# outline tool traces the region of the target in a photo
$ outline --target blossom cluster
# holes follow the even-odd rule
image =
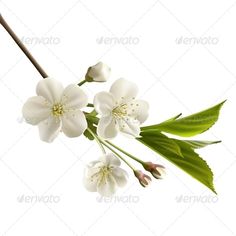
[[[119,166],[121,165],[120,159],[124,160],[122,156],[115,151],[111,146],[115,146],[109,141],[117,136],[119,132],[128,137],[138,138],[140,134],[140,125],[145,122],[148,116],[149,105],[146,101],[137,99],[138,89],[137,85],[132,82],[122,78],[116,80],[111,86],[110,90],[100,92],[94,96],[93,104],[88,103],[88,97],[81,87],[85,82],[106,82],[110,76],[112,70],[105,64],[100,62],[95,65],[88,68],[84,81],[78,84],[71,84],[64,88],[60,82],[52,78],[45,78],[38,83],[36,89],[36,96],[30,97],[25,103],[22,110],[23,116],[26,122],[30,124],[38,127],[40,139],[46,142],[53,142],[60,132],[64,133],[67,137],[71,138],[78,137],[88,131],[99,144],[103,153],[99,159],[88,164],[84,174],[84,185],[87,190],[99,193],[104,196],[110,196],[114,194],[118,187],[122,187],[126,185],[128,176],[127,172]],[[164,167],[160,165],[149,162],[137,161],[157,179],[161,178],[164,173]],[[125,161],[132,169],[142,186],[146,187],[149,183],[151,178],[140,170],[136,170],[126,161]],[[90,113],[84,112],[82,109],[88,106],[95,109]],[[91,125],[95,130],[89,129],[89,123],[91,118],[97,120]],[[104,147],[108,148],[111,152],[107,153]],[[119,148],[117,149],[122,152]]]

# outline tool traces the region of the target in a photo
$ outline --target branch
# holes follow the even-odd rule
[[[0,23],[5,29],[9,34],[15,42],[20,48],[28,58],[38,71],[41,75],[43,78],[47,78],[48,76],[47,74],[39,64],[29,51],[25,46],[14,32],[7,23],[4,19],[0,13]]]

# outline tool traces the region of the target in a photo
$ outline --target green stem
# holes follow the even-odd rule
[[[23,52],[28,58],[30,61],[41,75],[43,78],[47,78],[48,76],[46,72],[44,70],[36,60],[25,46],[18,37],[15,33],[7,23],[0,13],[0,23],[8,33],[15,42]]]
[[[117,156],[123,161],[134,171],[137,169],[135,168],[124,158],[119,154],[112,148],[104,141],[100,139],[99,139],[101,143],[105,146]]]
[[[98,144],[101,149],[104,155],[105,153],[106,155],[106,152],[103,146],[101,141],[100,140],[93,132],[90,128],[87,128],[87,129],[94,138]]]
[[[127,156],[128,156],[134,160],[140,163],[140,164],[144,164],[144,161],[143,161],[127,152],[122,149],[109,141],[106,141],[107,143],[121,152]]]
[[[118,157],[123,161],[134,171],[137,169],[135,168],[125,159],[112,148],[103,140],[97,136],[97,135],[93,133],[93,131],[88,128],[88,130],[95,139],[98,140],[99,143],[104,145],[106,147],[111,151]]]
[[[86,79],[82,80],[82,81],[78,83],[78,86],[82,86],[83,84],[87,82],[87,80]]]

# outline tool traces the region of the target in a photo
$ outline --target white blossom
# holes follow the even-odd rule
[[[110,92],[101,92],[96,95],[94,99],[94,106],[96,110],[101,116],[101,118],[98,123],[97,132],[99,136],[105,139],[110,139],[115,137],[119,131],[126,134],[136,137],[138,137],[140,133],[140,125],[147,119],[148,115],[148,109],[149,107],[147,102],[142,100],[136,100],[138,90],[137,86],[133,83],[127,80],[123,79],[117,79],[110,88]]]
[[[37,86],[36,90],[37,96],[32,97],[27,100],[23,107],[22,112],[26,122],[32,125],[38,125],[40,138],[46,142],[52,142],[56,138],[61,130],[66,136],[71,137],[75,137],[79,136],[86,130],[87,126],[87,122],[84,113],[80,109],[87,106],[88,100],[87,96],[81,89],[78,85],[72,84],[63,89],[63,86],[56,80],[51,78],[47,78],[40,81]]]
[[[118,187],[122,187],[126,185],[128,176],[126,171],[119,167],[121,163],[119,159],[112,153],[110,153],[102,156],[101,157],[98,161],[94,161],[90,163],[87,167],[85,171],[84,178],[84,185],[87,190],[93,192],[98,192],[100,195],[108,197],[112,196],[116,191]]]

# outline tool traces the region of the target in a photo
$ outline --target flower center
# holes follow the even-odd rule
[[[94,174],[90,177],[91,182],[95,181],[93,180],[95,179],[102,183],[102,184],[106,184],[107,182],[107,176],[109,176],[112,171],[112,167],[107,166],[103,166],[99,168],[99,171]]]
[[[58,103],[59,104],[54,104],[52,108],[52,112],[53,116],[58,117],[64,114],[64,108],[62,104]]]
[[[122,105],[115,107],[112,111],[112,115],[116,118],[122,118],[126,116],[127,116],[127,104],[122,104]]]
[[[107,182],[107,176],[111,173],[112,169],[112,167],[107,166],[103,166],[99,168],[99,171],[94,174],[90,177],[91,182],[95,181],[93,180],[95,179],[99,181],[104,184]]]
[[[105,184],[107,181],[107,176],[110,175],[110,174],[112,170],[112,168],[108,166],[104,166],[102,167],[101,167],[99,172],[100,178],[101,183]]]
[[[109,174],[111,170],[111,168],[107,166],[104,166],[100,168],[100,174],[104,176]]]

